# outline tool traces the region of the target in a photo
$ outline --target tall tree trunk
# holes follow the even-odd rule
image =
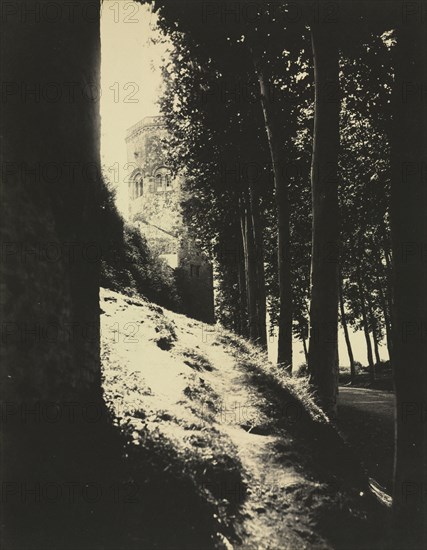
[[[338,260],[339,225],[338,194],[338,165],[340,94],[339,89],[339,71],[337,39],[333,31],[326,30],[325,25],[316,24],[312,25],[312,38],[314,61],[315,93],[315,110],[312,166],[313,234],[311,276],[310,330],[309,351],[309,368],[311,379],[320,402],[327,414],[334,418],[336,413],[338,386]]]
[[[249,180],[249,186],[250,200],[252,219],[253,241],[254,241],[255,253],[256,289],[256,303],[258,328],[258,342],[261,347],[266,350],[267,348],[266,309],[266,296],[264,266],[264,251],[262,227],[260,212],[259,200],[260,200],[256,182]]]
[[[343,296],[343,286],[341,277],[340,276],[339,298],[340,312],[341,322],[344,332],[345,339],[349,358],[351,378],[352,384],[355,380],[355,375],[356,377],[354,358],[348,329]]]
[[[257,300],[256,279],[256,273],[255,268],[256,262],[252,223],[252,217],[249,209],[248,198],[246,195],[242,200],[241,226],[242,238],[244,247],[245,267],[246,291],[247,298],[248,324],[248,329],[249,337],[253,342],[257,342],[259,337],[258,328],[258,320],[256,298]]]
[[[374,350],[376,365],[380,365],[381,362],[381,358],[379,352],[379,340],[377,332],[374,329],[372,332],[372,338],[374,346]]]
[[[392,259],[390,255],[390,252],[387,246],[387,242],[384,237],[384,243],[383,252],[386,264],[385,266],[386,278],[386,298],[390,314],[390,324],[392,327],[393,319],[392,309],[393,305],[393,270]]]
[[[381,242],[380,247],[383,253],[386,264],[386,267],[388,275],[388,280],[391,284],[392,278],[392,253],[390,240],[390,236],[387,232],[384,225],[380,230],[380,238]]]
[[[427,266],[425,259],[425,245],[427,241],[426,190],[427,143],[427,106],[422,93],[425,89],[427,61],[427,36],[423,19],[414,15],[405,17],[397,28],[396,67],[392,100],[393,110],[393,127],[391,145],[391,231],[393,262],[393,363],[396,397],[396,433],[393,508],[395,535],[393,540],[396,548],[414,548],[419,549],[427,547],[427,501],[426,497],[427,477],[427,424],[425,414],[427,387],[427,340],[426,336],[427,300],[426,292]]]
[[[374,346],[374,351],[376,360],[376,364],[379,365],[381,362],[379,351],[380,334],[379,331],[378,321],[375,316],[370,292],[371,292],[369,287],[366,287],[365,295],[368,313],[369,323],[372,330],[372,338]]]
[[[238,312],[239,316],[238,321],[238,328],[237,332],[242,336],[248,338],[249,336],[247,323],[248,313],[246,283],[245,268],[244,236],[241,231],[241,238],[239,239],[238,254],[238,277],[239,299],[239,305]]]
[[[386,249],[387,240],[386,239],[385,232],[384,230],[382,239],[383,243],[383,247],[377,246],[378,259],[376,273],[376,288],[378,293],[380,304],[383,314],[388,353],[390,362],[392,362],[393,343],[392,334],[391,309],[392,309],[392,293],[391,282],[392,276],[391,263],[388,252]],[[383,253],[387,265],[383,265],[381,257]]]
[[[307,343],[305,338],[302,339],[303,345],[304,354],[305,358],[306,364],[308,364],[308,354]]]
[[[386,332],[386,338],[389,357],[391,362],[392,362],[393,343],[392,338],[392,332],[390,318],[390,311],[383,291],[380,284],[380,281],[378,281],[379,299],[380,297],[381,306],[383,313]]]
[[[372,382],[374,379],[374,365],[372,347],[369,330],[366,328],[366,316],[362,314],[363,329],[366,343],[368,364],[370,377]]]
[[[292,296],[291,273],[290,242],[290,209],[288,185],[283,173],[283,157],[280,150],[281,141],[274,118],[276,113],[271,109],[269,96],[265,78],[262,57],[254,47],[252,51],[255,69],[260,87],[261,101],[273,170],[277,211],[278,233],[278,267],[280,304],[278,342],[278,364],[283,366],[288,373],[292,373]]]
[[[381,363],[381,360],[379,352],[379,343],[380,339],[379,337],[377,321],[372,310],[372,306],[371,301],[369,297],[369,291],[367,291],[365,295],[366,297],[366,301],[369,314],[368,317],[372,332],[372,338],[375,357],[375,364],[378,365]]]
[[[359,272],[357,274],[357,281],[359,293],[359,297],[362,316],[362,322],[367,348],[367,355],[369,371],[371,382],[375,381],[375,366],[373,358],[372,348],[370,336],[370,330],[368,317],[367,313],[365,293]]]

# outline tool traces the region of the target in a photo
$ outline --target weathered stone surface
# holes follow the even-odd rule
[[[180,203],[186,197],[185,182],[180,174],[174,175],[168,165],[167,146],[168,134],[163,117],[146,117],[128,129],[126,139],[129,171],[128,186],[129,208],[129,219],[138,226],[152,248],[158,252],[168,263],[171,267],[176,269],[178,287],[182,297],[184,312],[193,317],[206,322],[213,322],[214,318],[212,267],[195,244],[182,218]]]
[[[99,384],[99,328],[97,222],[97,187],[99,183],[99,66],[100,48],[98,3],[74,2],[74,10],[58,9],[55,15],[29,3],[20,3],[5,12],[3,19],[1,58],[2,72],[2,229],[2,318],[3,324],[1,385],[5,398],[13,401],[30,400],[68,399],[90,394]],[[33,15],[30,8],[41,12]]]

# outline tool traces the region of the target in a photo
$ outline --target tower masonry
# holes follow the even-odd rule
[[[129,201],[128,218],[130,222],[137,226],[146,239],[151,249],[164,259],[175,272],[178,289],[182,297],[184,313],[205,322],[213,322],[214,318],[212,266],[198,249],[183,221],[180,207],[185,182],[181,175],[174,175],[168,164],[166,140],[168,133],[164,120],[160,115],[144,118],[127,130],[126,135],[128,177],[126,181]]]

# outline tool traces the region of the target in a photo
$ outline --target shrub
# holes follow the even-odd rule
[[[365,367],[358,361],[354,361],[355,373],[358,374],[362,373],[364,371]],[[367,366],[366,368],[368,368]]]
[[[307,362],[306,364],[305,362],[300,365],[297,368],[294,374],[297,378],[308,378],[309,374]]]
[[[177,311],[181,311],[181,301],[177,289],[174,271],[150,249],[145,238],[136,227],[124,221],[115,204],[115,193],[108,182],[104,182],[101,191],[100,236],[102,253],[101,268],[101,286],[117,291],[131,293],[136,293],[167,308]]]

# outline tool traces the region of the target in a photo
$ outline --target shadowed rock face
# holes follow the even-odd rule
[[[86,481],[95,475],[87,466],[97,464],[95,444],[100,442],[101,423],[91,425],[81,420],[82,404],[96,400],[100,391],[99,348],[99,329],[97,223],[97,193],[99,164],[99,10],[94,2],[88,10],[82,2],[75,2],[74,18],[58,2],[58,13],[46,15],[42,1],[39,15],[35,17],[25,12],[31,4],[18,3],[3,17],[1,60],[3,87],[1,114],[3,127],[1,226],[3,260],[1,264],[2,297],[1,310],[3,326],[1,353],[1,398],[9,405],[9,414],[2,425],[3,477],[17,489],[24,481],[34,488],[53,482],[62,488],[65,482],[78,478]],[[11,547],[56,547],[63,529],[65,539],[71,540],[73,520],[64,521],[68,513],[60,504],[47,510],[34,501],[14,501],[10,498],[4,506],[4,545]],[[75,401],[76,422],[66,421],[62,404]],[[57,403],[54,414],[48,422],[40,403]],[[80,522],[90,515],[86,508],[74,521]],[[19,528],[19,522],[27,525],[25,530]]]
[[[1,426],[3,479],[13,487],[19,498],[10,497],[1,504],[5,526],[1,538],[6,548],[75,548],[79,546],[79,526],[89,534],[94,516],[87,504],[76,506],[61,498],[49,506],[29,496],[19,497],[21,489],[54,486],[63,493],[66,483],[76,480],[83,485],[106,474],[106,422],[89,423],[80,415],[88,402],[100,405],[99,312],[98,262],[101,252],[97,246],[99,165],[99,68],[100,48],[98,3],[77,0],[69,11],[63,2],[50,3],[52,10],[47,12],[45,2],[16,2],[2,5],[2,100],[0,105],[2,122],[1,273],[1,312],[3,326],[1,352],[1,401],[9,407]],[[65,402],[72,402],[73,418],[66,413]],[[45,404],[51,404],[49,418]]]
[[[9,401],[81,398],[83,394],[90,395],[99,382],[99,341],[98,266],[96,189],[99,184],[99,7],[94,3],[76,2],[71,14],[59,5],[56,14],[46,12],[40,2],[38,16],[31,16],[24,4],[18,3],[4,18],[2,57],[2,118],[3,122],[2,175],[2,315],[5,329],[2,335],[2,390]]]

